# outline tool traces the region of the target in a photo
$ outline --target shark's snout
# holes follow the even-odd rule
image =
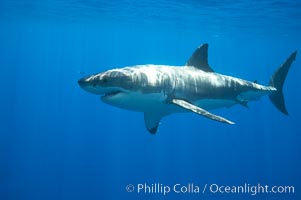
[[[107,92],[111,92],[111,89],[109,85],[107,85],[101,76],[97,76],[93,75],[91,76],[82,78],[78,80],[78,83],[80,87],[86,91],[90,92],[91,93],[99,95],[109,93]]]
[[[97,89],[96,85],[93,81],[92,79],[91,81],[91,77],[85,77],[78,80],[78,82],[79,86],[86,91],[93,93],[98,93],[99,91]]]
[[[78,80],[78,84],[82,87],[88,86],[89,84],[89,80],[88,82],[87,78],[82,78]]]

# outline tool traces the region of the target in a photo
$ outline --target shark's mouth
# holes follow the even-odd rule
[[[122,91],[111,91],[109,92],[104,94],[103,97],[106,98],[112,97],[118,94],[122,93]]]

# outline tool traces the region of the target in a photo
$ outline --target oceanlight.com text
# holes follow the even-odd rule
[[[250,195],[254,196],[260,194],[295,194],[295,186],[283,186],[279,185],[277,186],[273,186],[257,183],[259,184],[250,184],[246,183],[239,185],[223,185],[214,183],[210,184],[204,184],[188,183],[184,184],[178,183],[173,184],[153,183],[140,183],[136,184],[129,184],[125,187],[126,191],[130,193],[145,194],[164,195],[164,196],[172,193],[177,194],[210,194],[243,194]]]
[[[210,184],[209,189],[210,193],[219,193],[223,194],[224,193],[229,194],[233,193],[234,194],[249,194],[255,196],[253,195],[262,194],[281,194],[283,193],[294,194],[295,190],[294,186],[276,186],[262,185],[259,183],[256,185],[252,185],[245,183],[245,184],[237,186],[232,185],[232,186],[227,185]]]

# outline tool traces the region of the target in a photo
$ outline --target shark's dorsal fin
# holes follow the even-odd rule
[[[210,67],[208,63],[208,45],[207,43],[198,47],[189,59],[186,64],[186,66],[192,66],[199,69],[204,71],[207,72],[214,72]]]
[[[217,115],[215,115],[203,109],[188,102],[184,100],[178,99],[172,99],[172,103],[181,107],[185,109],[190,111],[208,118],[213,120],[229,124],[233,124],[235,123],[222,117]]]
[[[146,112],[145,114],[144,112],[144,117],[145,125],[147,129],[151,134],[155,134],[156,133],[162,117],[160,114],[153,112]]]

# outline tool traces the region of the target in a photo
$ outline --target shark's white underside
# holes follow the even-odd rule
[[[144,94],[140,92],[121,92],[111,96],[105,96],[101,97],[101,100],[106,103],[123,109],[139,112],[149,112],[158,111],[165,115],[168,115],[173,113],[188,112],[189,111],[178,106],[173,104],[166,103],[168,100],[168,96],[163,93],[156,93]],[[236,104],[238,104],[237,101],[230,100],[224,99],[199,99],[201,100],[191,101],[191,103],[197,106],[207,110],[211,110],[220,108],[225,107],[230,107]],[[250,93],[246,92],[246,94],[242,94],[244,100],[251,99],[259,98],[257,93]],[[269,93],[271,91],[261,92],[261,96]]]

